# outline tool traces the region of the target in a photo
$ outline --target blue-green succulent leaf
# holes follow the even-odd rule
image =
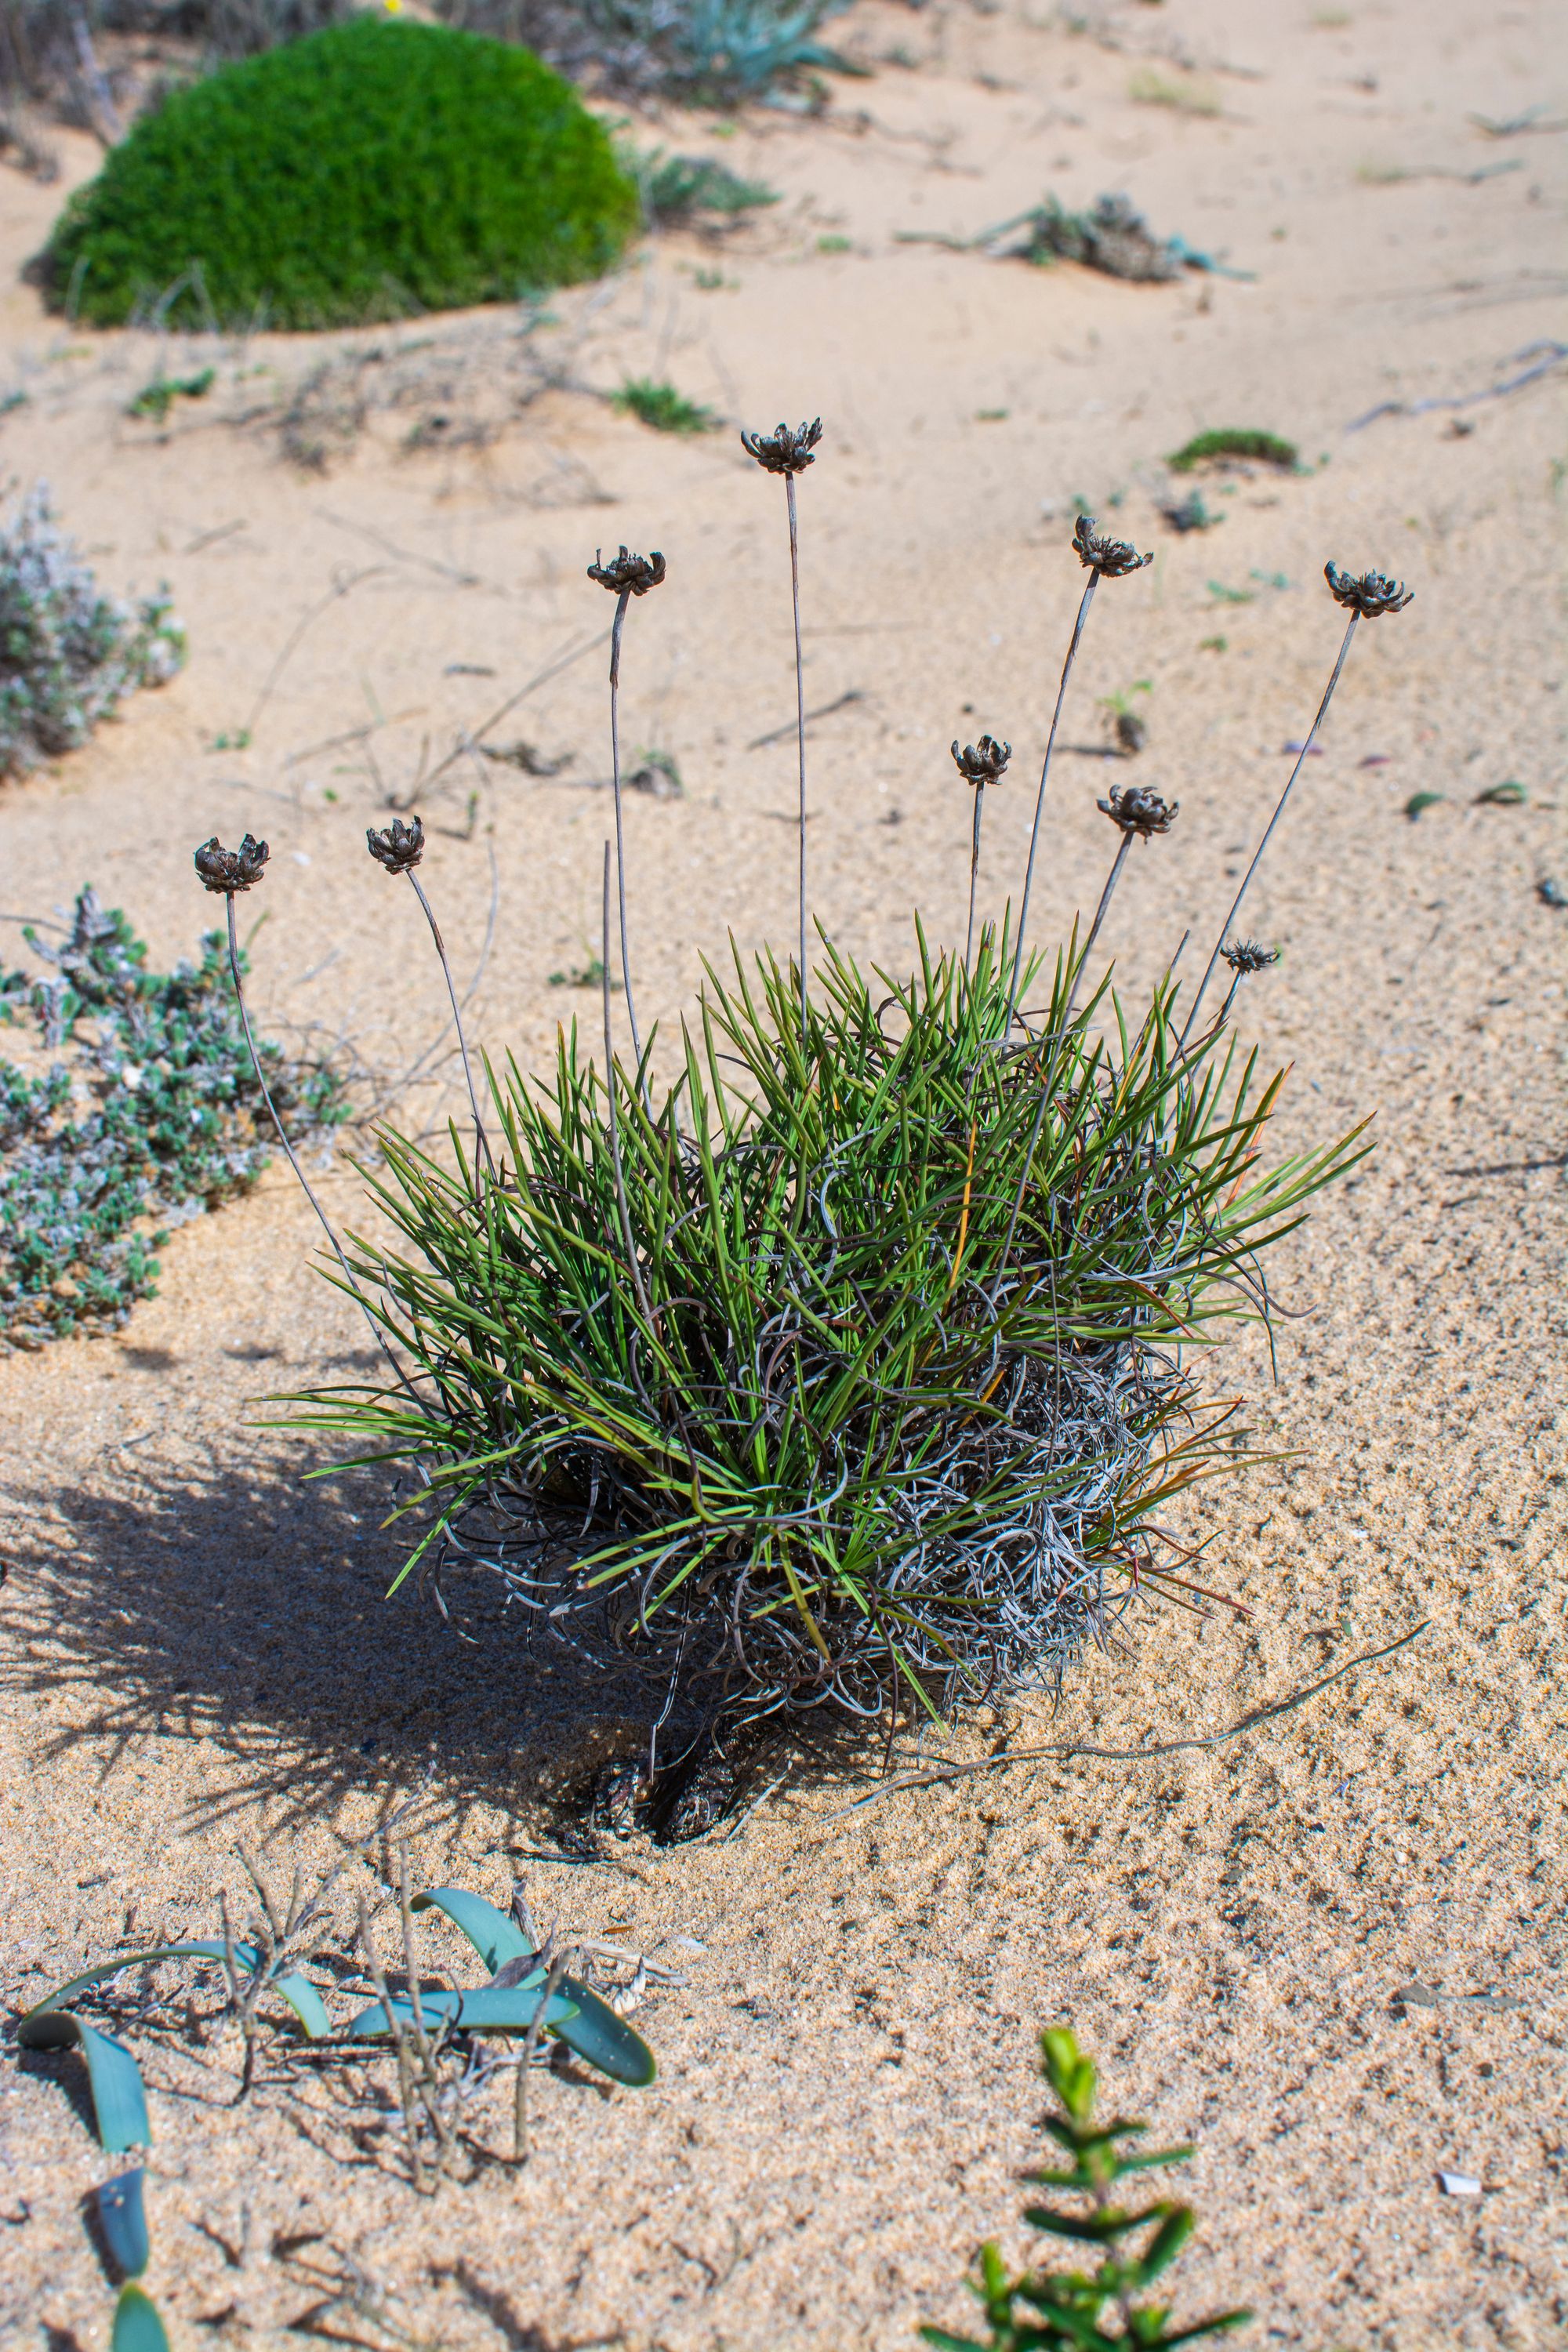
[[[101,2184],[95,2193],[95,2204],[105,2243],[115,2266],[124,2280],[137,2279],[146,2268],[151,2250],[143,2200],[143,2171],[139,2167]]]
[[[34,2011],[19,2021],[16,2037],[21,2047],[35,2051],[79,2047],[87,2065],[100,2143],[108,2152],[119,2153],[152,2141],[142,2077],[133,2056],[118,2041],[88,2024],[73,2012],[57,2010]]]
[[[154,2305],[141,2287],[130,2283],[122,2288],[115,2311],[110,2352],[170,2352],[169,2338]]]
[[[410,1907],[415,1913],[433,1907],[444,1913],[468,1939],[492,1977],[506,1961],[528,1957],[531,1946],[515,1920],[483,1898],[460,1888],[440,1887],[414,1895]]]

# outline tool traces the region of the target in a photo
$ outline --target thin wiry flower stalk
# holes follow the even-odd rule
[[[980,856],[984,785],[982,782],[975,787],[973,819],[972,856],[964,957],[965,970],[969,968],[972,961],[979,861]]]
[[[257,1049],[245,997],[237,933],[235,905],[235,889],[251,887],[248,880],[238,880],[226,889],[198,864],[205,887],[226,896],[228,960],[242,1027],[257,1082],[289,1164],[321,1224],[342,1274],[347,1287],[358,1302],[378,1344],[405,1391],[416,1403],[415,1393],[351,1267],[335,1232],[304,1171],[274,1103]],[[267,857],[267,844],[254,844],[247,835],[245,845],[259,851],[257,872],[249,880],[259,878],[259,866]],[[196,855],[210,858],[217,847],[216,840]]]
[[[1194,1024],[1201,1003],[1251,882],[1320,730],[1340,678],[1358,622],[1403,611],[1415,595],[1400,582],[1372,570],[1360,576],[1343,572],[1331,561],[1325,565],[1325,578],[1333,600],[1350,614],[1339,653],[1317,712],[1272,815],[1226,917],[1179,1041],[1184,1047]]]
[[[607,1116],[617,1204],[629,1271],[645,1321],[651,1325],[652,1318],[637,1256],[630,1219],[621,1152],[616,1099],[617,1075],[614,1053],[609,964],[610,931],[610,845],[605,842],[604,857],[602,982]]]
[[[616,874],[622,980],[635,1065],[640,1069],[642,1058],[639,1033],[637,1021],[629,951],[624,835],[624,812],[618,712],[622,634],[630,592],[624,589],[618,596],[613,625],[609,677]],[[604,946],[607,980],[608,938]]]
[[[742,446],[763,468],[784,478],[790,551],[797,710],[798,796],[798,976],[803,1047],[807,1033],[807,898],[805,716],[799,582],[797,508],[795,478],[815,461],[814,452],[822,436],[821,418],[795,429],[781,423],[771,436],[742,431]]]
[[[1089,572],[1064,664],[1044,757],[1033,822],[1019,917],[1016,953],[1003,1042],[1007,1041],[1016,1013],[1026,946],[1028,907],[1047,781],[1067,688],[1096,586],[1101,577],[1121,578],[1152,562],[1152,553],[1140,554],[1131,544],[1100,535],[1093,518],[1081,514],[1075,525],[1072,544],[1080,562]]]
[[[632,596],[640,597],[663,582],[667,568],[663,555],[656,549],[647,558],[630,552],[623,543],[616,557],[607,565],[599,556],[587,574],[617,596],[612,629],[609,673],[611,736],[616,871],[622,977],[634,1059],[647,1107],[646,1082],[642,1076],[642,1049],[636,1013],[629,950],[624,832],[624,807],[619,723],[620,660],[625,617]]]
[[[963,969],[968,971],[972,961],[984,795],[988,783],[1000,781],[1011,757],[1011,745],[983,733],[978,743],[961,747],[955,739],[950,751],[961,775],[974,791],[969,900]]]
[[[802,1016],[803,1047],[805,1034],[805,1004],[807,980],[806,928],[807,887],[805,721],[799,581],[797,509],[794,472],[785,475],[790,555],[797,711],[798,808],[798,959]]]
[[[1225,917],[1182,1031],[1179,1045],[1184,1047],[1194,1026],[1206,991],[1240,908],[1315,741],[1341,677],[1361,615],[1359,609],[1352,609],[1327,685],[1314,718],[1261,838]]]
[[[454,979],[440,930],[431,905],[415,870],[422,858],[426,844],[423,822],[416,814],[406,825],[397,816],[384,830],[366,829],[368,853],[391,874],[406,876],[426,917],[447,985],[474,1122],[476,1143],[476,1185],[478,1159],[481,1154],[492,1175],[496,1170],[481,1112]]]
[[[1009,1036],[1016,1014],[1024,959],[1030,897],[1047,787],[1066,692],[1100,576],[1092,569],[1083,592],[1063,667],[1041,771],[1031,831],[1019,915],[1014,966],[1009,992],[1003,1042]]]

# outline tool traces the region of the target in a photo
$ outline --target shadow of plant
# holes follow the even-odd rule
[[[211,1825],[263,1800],[279,1804],[279,1827],[321,1814],[365,1786],[426,1787],[425,1822],[458,1827],[476,1802],[548,1819],[552,1798],[626,1732],[634,1715],[617,1708],[615,1680],[563,1653],[531,1654],[522,1619],[486,1571],[445,1571],[438,1609],[412,1582],[390,1601],[384,1597],[403,1555],[378,1527],[394,1497],[389,1481],[371,1475],[308,1483],[313,1455],[274,1440],[241,1458],[159,1459],[119,1450],[104,1457],[100,1477],[57,1487],[12,1486],[0,1682],[41,1706],[65,1697],[70,1717],[44,1744],[45,1758],[88,1739],[99,1746],[106,1780],[146,1738],[214,1743],[232,1762],[221,1790],[196,1801],[193,1820]]]

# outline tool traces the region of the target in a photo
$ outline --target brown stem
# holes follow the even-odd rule
[[[426,919],[447,988],[474,1122],[477,1152],[481,1152],[493,1178],[495,1164],[481,1115],[453,975],[433,908],[415,870],[410,866],[405,869]],[[478,1192],[478,1181],[476,1162],[475,1189]]]
[[[1225,919],[1178,1042],[1179,1048],[1184,1046],[1229,932],[1319,731],[1342,674],[1360,614],[1352,608],[1331,677],[1310,728],[1260,841]]]
[[[1081,599],[1064,664],[1044,757],[1031,832],[1025,881],[1019,913],[1016,954],[1004,1034],[1005,1044],[1015,1018],[1025,950],[1028,908],[1047,780],[1067,688],[1100,575],[1098,572],[1091,570]]]

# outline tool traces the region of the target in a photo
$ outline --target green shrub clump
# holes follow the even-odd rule
[[[0,1058],[0,1350],[40,1348],[50,1339],[118,1325],[156,1285],[159,1218],[180,1222],[250,1188],[267,1164],[271,1146],[257,1128],[267,1118],[243,1034],[221,932],[205,936],[199,965],[183,961],[171,975],[148,972],[145,948],[119,910],[104,910],[90,888],[77,898],[71,930],[61,946],[46,946],[29,926],[26,940],[55,969],[47,978],[0,971],[0,1021],[32,1031],[30,1059],[66,1055],[32,1072]],[[341,1079],[323,1064],[291,1061],[264,1040],[258,1046],[274,1103],[296,1133],[332,1127],[348,1115]]]
[[[165,683],[184,663],[186,638],[164,590],[132,607],[100,593],[94,576],[54,522],[47,485],[40,482],[20,501],[0,531],[0,777],[21,773],[82,743],[131,690]]]
[[[515,298],[522,291],[591,278],[613,262],[640,221],[639,195],[601,127],[565,81],[531,53],[472,33],[365,16],[222,69],[173,96],[110,154],[98,178],[65,206],[43,260],[53,302],[99,324],[116,324],[178,288],[164,315],[309,330]]]
[[[1197,434],[1166,460],[1173,471],[1189,472],[1205,464],[1231,461],[1269,464],[1285,470],[1295,470],[1300,463],[1297,445],[1269,432],[1249,428],[1219,428]]]

